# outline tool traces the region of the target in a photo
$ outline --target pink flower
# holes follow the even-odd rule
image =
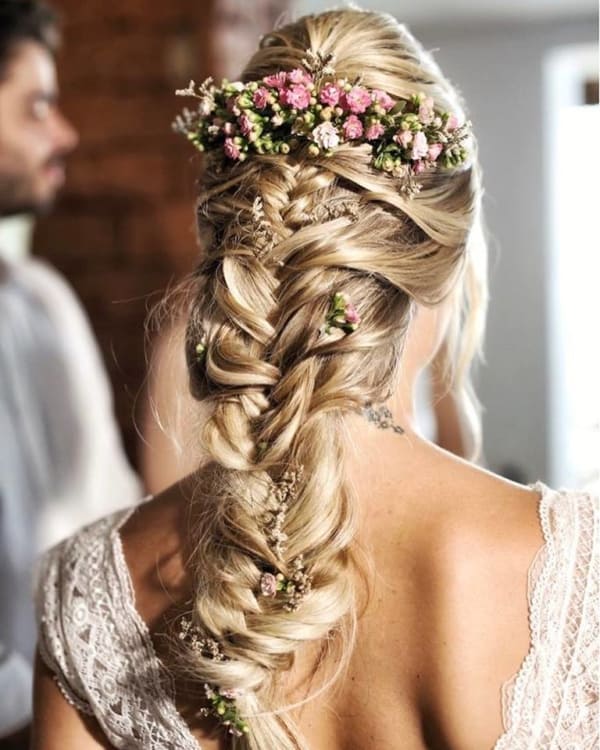
[[[425,165],[423,161],[417,160],[419,161],[415,161],[412,167],[414,173],[418,174],[424,171],[425,171]]]
[[[428,156],[431,161],[435,161],[443,150],[443,146],[440,142],[429,145]]]
[[[371,93],[366,89],[359,86],[354,86],[342,96],[342,105],[353,113],[358,114],[364,113],[371,103]]]
[[[400,144],[402,147],[407,148],[410,143],[412,142],[413,136],[412,132],[409,130],[402,130],[397,133],[393,138],[393,140]]]
[[[283,105],[299,110],[306,109],[310,103],[310,93],[306,86],[299,84],[293,84],[289,88],[281,90],[280,99]]]
[[[345,308],[345,319],[346,323],[357,326],[360,322],[360,317],[357,311],[352,302],[347,302]]]
[[[239,124],[241,133],[245,136],[249,136],[253,129],[253,124],[247,114],[243,114],[239,119]]]
[[[430,97],[426,97],[420,104],[418,113],[419,119],[423,124],[427,124],[431,123],[434,118],[434,100]]]
[[[282,71],[275,74],[263,77],[263,82],[268,86],[278,89],[282,89],[286,85],[287,81],[287,73]]]
[[[319,99],[322,104],[333,107],[337,105],[339,101],[341,92],[338,86],[330,83],[324,86],[321,90],[319,94]]]
[[[425,134],[421,131],[417,131],[414,135],[411,157],[412,160],[417,160],[423,157],[428,155],[428,143]]]
[[[277,579],[272,573],[266,572],[261,575],[260,584],[260,589],[263,596],[268,597],[275,597],[277,590]]]
[[[313,83],[312,76],[302,69],[298,68],[291,71],[288,75],[288,81],[293,84],[298,84],[309,85]]]
[[[235,160],[239,159],[241,153],[239,148],[234,142],[232,138],[226,138],[223,147],[225,155],[229,158]]]
[[[338,146],[340,141],[338,132],[334,125],[331,122],[327,121],[322,123],[313,129],[312,134],[313,139],[318,146],[327,150]]]
[[[355,115],[350,115],[345,121],[342,126],[342,130],[345,138],[348,140],[354,140],[360,138],[363,134],[363,125],[359,118]]]
[[[365,138],[370,141],[375,140],[381,137],[385,132],[385,128],[380,122],[376,122],[367,127],[365,134]]]
[[[459,126],[459,121],[456,115],[452,114],[451,114],[447,121],[446,128],[448,131],[452,131],[458,128]]]
[[[376,104],[383,108],[386,112],[393,108],[395,103],[393,99],[385,92],[381,90],[372,90],[372,97]]]
[[[269,92],[265,87],[260,87],[254,92],[253,97],[253,102],[255,106],[259,109],[264,109],[269,102]]]

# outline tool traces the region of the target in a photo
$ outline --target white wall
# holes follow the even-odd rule
[[[410,26],[427,49],[436,49],[435,56],[444,71],[464,93],[478,137],[486,190],[486,213],[489,227],[496,240],[490,259],[491,300],[486,347],[487,365],[480,374],[478,390],[486,411],[484,418],[484,448],[489,467],[497,471],[509,463],[522,469],[526,481],[549,478],[548,345],[546,318],[549,261],[546,207],[546,160],[553,156],[544,152],[547,125],[544,121],[544,63],[546,54],[556,46],[597,40],[597,22],[592,15],[588,20],[480,25],[474,27]]]

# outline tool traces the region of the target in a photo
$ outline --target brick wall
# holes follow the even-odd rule
[[[245,55],[247,37],[268,29],[286,4],[280,1],[243,3],[238,0],[173,0],[169,3],[140,0],[112,3],[101,0],[55,0],[54,4],[64,15],[64,42],[58,61],[62,108],[80,132],[81,144],[69,161],[67,186],[53,214],[38,223],[33,248],[66,275],[85,305],[101,347],[114,390],[117,413],[129,455],[137,462],[137,436],[134,422],[143,393],[145,366],[143,326],[148,306],[157,299],[168,282],[191,267],[196,251],[193,222],[194,181],[199,161],[182,138],[172,133],[169,124],[184,102],[174,96],[174,89],[186,85],[190,78],[201,81],[207,74],[235,74],[243,62],[235,58],[236,36]]]

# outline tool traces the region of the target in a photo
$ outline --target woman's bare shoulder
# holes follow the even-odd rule
[[[448,489],[450,505],[445,504],[446,512],[425,552],[423,569],[426,575],[428,624],[427,628],[428,658],[424,666],[427,701],[450,747],[491,747],[502,732],[501,687],[518,672],[530,647],[528,591],[528,574],[534,560],[545,543],[539,517],[540,491],[511,483],[493,476],[474,475],[472,483]]]

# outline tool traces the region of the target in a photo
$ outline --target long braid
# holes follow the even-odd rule
[[[304,644],[315,643],[337,648],[337,675],[350,659],[356,614],[358,561],[353,544],[357,528],[357,502],[345,481],[346,451],[342,429],[344,416],[392,394],[414,300],[434,304],[448,293],[465,263],[467,240],[476,199],[476,171],[468,170],[433,185],[411,204],[399,196],[387,174],[372,174],[368,149],[349,146],[327,159],[258,155],[226,173],[208,162],[198,207],[199,232],[206,255],[195,274],[195,295],[189,311],[186,346],[193,393],[212,409],[201,438],[211,462],[199,472],[194,508],[194,623],[201,634],[187,656],[190,676],[224,692],[236,690],[236,710],[247,720],[249,732],[233,742],[253,750],[304,748],[301,734],[286,709],[287,694],[282,679]],[[418,48],[385,17],[355,11],[332,12],[276,33],[290,59],[267,39],[246,73],[250,76],[291,65],[310,43],[315,49],[354,33],[384,47],[384,79],[396,65],[404,69],[420,59]],[[362,325],[350,335],[322,328],[334,293],[345,292],[359,309]],[[273,597],[262,590],[263,577],[276,574],[292,586]],[[433,68],[411,85],[435,85],[439,73]],[[365,74],[376,85],[376,69],[367,67]]]

